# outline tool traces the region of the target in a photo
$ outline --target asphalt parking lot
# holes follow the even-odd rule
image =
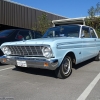
[[[11,65],[1,65],[0,68],[0,100],[100,100],[100,62],[90,60],[76,66],[73,68],[73,72],[71,76],[69,78],[65,79],[60,79],[56,78],[54,72],[52,71],[47,70],[35,69],[30,68],[25,71],[22,71],[18,70]]]

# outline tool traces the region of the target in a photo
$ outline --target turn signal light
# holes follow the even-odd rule
[[[48,67],[48,63],[44,63],[44,66],[47,67]]]
[[[1,60],[5,63],[7,60],[8,59],[5,59]]]

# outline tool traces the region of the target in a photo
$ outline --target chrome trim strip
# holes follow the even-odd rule
[[[59,64],[58,59],[53,59],[39,58],[35,58],[31,57],[33,58],[24,57],[20,57],[14,56],[15,57],[11,56],[1,56],[0,58],[0,62],[7,64],[13,65],[17,65],[17,61],[16,63],[17,60],[22,61],[26,61],[27,65],[27,67],[38,68],[44,69],[55,70],[58,66],[59,68]],[[44,66],[44,63],[48,63],[48,66]],[[3,62],[4,58],[6,62]],[[20,67],[21,67],[21,66],[20,65]]]

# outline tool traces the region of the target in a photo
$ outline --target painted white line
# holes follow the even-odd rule
[[[95,78],[88,86],[79,97],[77,100],[86,100],[87,97],[90,93],[99,80],[100,78],[100,72]]]
[[[0,71],[4,71],[5,70],[15,68],[13,67],[8,67],[10,68],[1,69]]]

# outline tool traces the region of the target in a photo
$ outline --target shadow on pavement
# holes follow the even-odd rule
[[[0,66],[4,66],[8,64],[6,64],[0,63]]]
[[[20,71],[30,74],[40,75],[44,76],[57,78],[54,71],[45,69],[33,68],[25,68],[22,70],[15,68],[12,70]]]
[[[82,67],[84,67],[84,66],[89,64],[93,62],[94,61],[93,57],[92,59],[90,59],[79,64],[73,66],[74,69],[76,70]]]
[[[19,71],[20,71],[30,74],[40,75],[50,77],[57,78],[55,74],[55,71],[45,69],[33,68],[22,68],[21,70],[16,68],[15,68],[12,70]],[[75,65],[72,67],[76,70],[77,70],[82,67],[83,67],[88,64],[93,62],[94,60],[95,59],[91,59],[89,60],[88,60],[77,65]]]

